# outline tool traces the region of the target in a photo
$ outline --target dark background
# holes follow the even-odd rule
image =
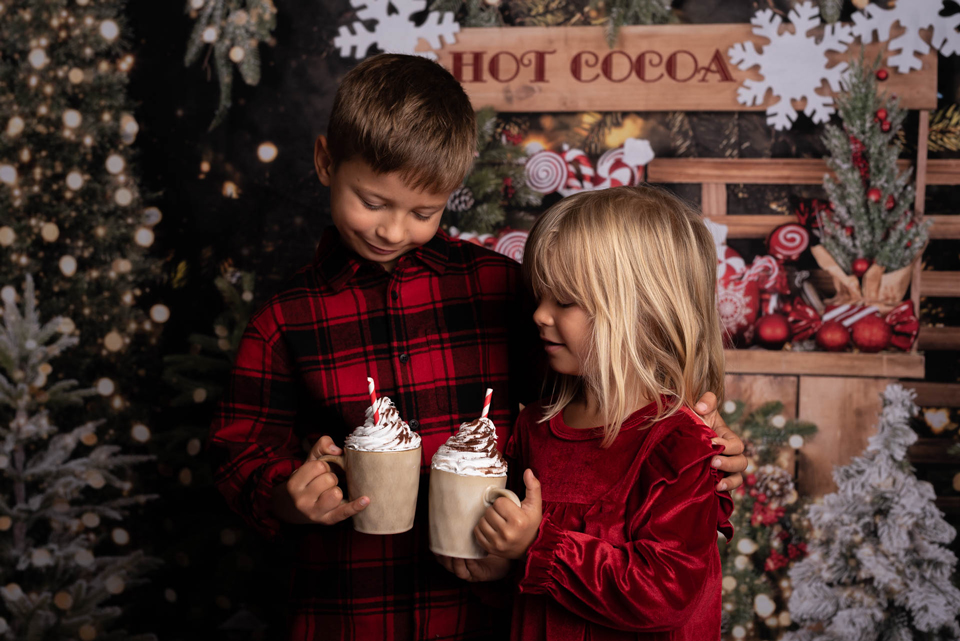
[[[167,278],[164,299],[173,312],[163,335],[163,354],[186,353],[191,332],[209,333],[224,305],[213,283],[225,260],[257,277],[255,302],[267,299],[296,268],[308,262],[329,216],[326,193],[315,177],[312,162],[313,140],[325,130],[338,80],[356,61],[341,58],[331,44],[338,26],[348,21],[352,9],[347,1],[279,0],[275,45],[262,47],[262,81],[256,88],[234,81],[234,104],[226,121],[214,131],[207,131],[217,105],[218,90],[212,66],[183,67],[183,56],[192,25],[180,2],[133,2],[127,7],[137,60],[128,92],[138,105],[140,163],[143,189],[165,214],[157,230],[157,252],[164,259]],[[165,410],[156,418],[158,462],[144,471],[143,485],[162,495],[143,512],[134,531],[135,539],[166,564],[129,597],[126,626],[131,630],[156,632],[162,639],[280,639],[286,590],[283,548],[264,544],[227,510],[212,485],[205,455],[185,452],[189,438],[202,438],[213,408],[210,402]],[[733,142],[742,156],[821,156],[820,129],[802,115],[792,132],[776,132],[765,125],[763,114],[690,114],[685,144],[657,149],[658,155],[724,156]],[[682,20],[697,23],[748,22],[758,8],[789,9],[787,0],[685,0],[673,2]],[[791,194],[782,190],[749,188],[730,191],[730,213],[785,206]],[[958,241],[933,241],[925,254],[929,269],[960,270]],[[957,352],[927,353],[927,380],[960,381]],[[956,101],[958,59],[940,59],[940,88],[943,106]],[[959,325],[955,301],[926,301],[927,319]],[[928,213],[952,213],[953,189],[929,189]],[[937,483],[938,493],[949,493],[953,471],[919,470]],[[267,140],[278,146],[279,156],[269,165],[257,160],[257,146]],[[750,257],[761,247],[747,242],[730,244]],[[231,181],[240,189],[237,199],[223,196],[224,181]],[[571,16],[582,10],[586,2],[568,2],[564,10]],[[909,147],[916,130],[915,117],[906,127]],[[169,399],[173,392],[160,386],[158,396]],[[528,115],[527,125],[536,128],[537,115]],[[670,114],[644,114],[666,122]],[[955,440],[956,431],[942,435]]]

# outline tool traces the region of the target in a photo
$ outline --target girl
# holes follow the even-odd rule
[[[502,498],[489,508],[474,532],[479,542],[490,554],[521,561],[511,638],[524,640],[719,639],[721,612],[721,573],[716,530],[730,537],[731,498],[715,490],[720,474],[709,462],[723,447],[711,444],[712,433],[689,408],[706,390],[723,391],[723,348],[715,300],[716,257],[713,240],[697,214],[674,196],[649,186],[616,188],[580,194],[562,200],[538,220],[527,241],[523,269],[539,304],[534,315],[553,376],[548,399],[523,410],[505,453],[525,470],[526,497],[521,508]]]

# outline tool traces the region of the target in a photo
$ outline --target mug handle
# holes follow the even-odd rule
[[[344,456],[340,455],[324,455],[315,460],[332,463],[337,466],[342,470],[346,471],[346,465]]]
[[[492,485],[486,488],[483,495],[483,498],[485,505],[489,506],[493,504],[497,498],[504,497],[509,499],[519,507],[521,506],[521,502],[518,496],[513,492],[507,489]]]

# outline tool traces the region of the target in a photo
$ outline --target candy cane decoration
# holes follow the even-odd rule
[[[566,196],[594,188],[595,171],[585,152],[579,149],[568,149],[563,155],[563,159],[566,163],[567,178],[564,187],[557,190],[561,195]]]
[[[525,175],[528,186],[534,190],[543,194],[549,194],[558,190],[563,186],[567,176],[567,165],[563,158],[557,153],[545,150],[536,153],[527,159],[525,166]]]
[[[374,414],[373,412],[374,424],[379,423],[379,412],[376,405],[377,401],[377,396],[375,388],[374,381],[371,377],[367,377],[368,386],[368,390],[372,408],[373,406]]]
[[[487,388],[486,390],[484,403],[481,415],[481,418],[487,418],[490,409],[492,396],[492,388]]]

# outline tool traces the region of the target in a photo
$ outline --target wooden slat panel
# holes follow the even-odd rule
[[[792,215],[770,215],[766,214],[750,215],[725,215],[721,218],[705,208],[703,213],[715,222],[727,225],[729,230],[728,238],[765,238],[775,228],[780,225],[791,222],[797,222],[797,218]],[[942,216],[927,216],[926,219],[934,221],[929,234],[931,239],[960,239],[960,216]]]
[[[960,185],[960,160],[952,159],[931,159],[927,161],[927,170],[926,185]]]
[[[920,288],[920,292],[923,296],[946,297],[960,297],[960,272],[937,272],[925,271],[921,273]]]
[[[922,407],[960,407],[960,383],[942,383],[920,382],[911,382],[906,385],[916,390],[917,394],[916,403]]]
[[[922,355],[889,352],[877,354],[812,352],[797,352],[778,350],[749,349],[745,350],[725,350],[727,374],[766,374],[785,375],[796,374],[890,378],[924,378],[924,360]]]
[[[957,465],[958,459],[956,456],[948,453],[949,448],[953,445],[952,439],[940,438],[922,438],[917,440],[915,444],[908,449],[908,457],[910,461],[915,464],[919,463],[926,464],[942,464]]]
[[[934,215],[926,217],[934,221],[929,234],[930,239],[960,239],[960,215]]]
[[[821,184],[825,173],[830,172],[824,159],[792,159],[768,158],[746,159],[710,158],[656,158],[647,167],[647,181],[654,183],[712,183],[735,184],[791,184],[812,185]],[[960,185],[960,160],[927,160],[926,185]],[[912,168],[911,160],[902,159],[898,161],[898,168],[902,171]]]
[[[868,438],[875,433],[878,414],[881,408],[881,392],[894,380],[886,378],[847,378],[811,376],[801,376],[800,381],[799,416],[816,424],[819,432],[800,448],[798,489],[801,493],[815,498],[836,490],[831,474],[835,467],[848,464],[852,458],[861,455],[866,446]],[[854,355],[842,354],[848,358]]]
[[[919,349],[924,350],[960,350],[960,327],[943,327],[921,326],[917,343]]]

